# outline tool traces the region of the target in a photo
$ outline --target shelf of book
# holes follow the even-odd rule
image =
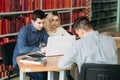
[[[0,38],[10,37],[13,36],[17,36],[18,34],[18,32],[14,33],[13,33],[0,35]]]
[[[74,34],[75,33],[73,29],[72,28],[73,23],[76,18],[80,16],[87,16],[91,21],[91,0],[0,0],[0,31],[0,45],[2,45],[10,41],[15,41],[17,37],[18,33],[22,26],[23,26],[30,23],[31,16],[31,12],[32,14],[33,10],[40,9],[42,10],[47,14],[52,11],[58,11],[59,14],[60,12],[61,22],[62,20],[61,25],[63,28],[64,26],[66,30],[69,31]],[[0,56],[2,60],[2,56],[0,52]],[[10,37],[15,37],[15,39],[13,38]]]
[[[92,4],[91,10],[92,8],[92,14],[91,18],[93,26],[98,29],[98,28],[105,27],[106,27],[107,24],[116,23],[117,17],[117,0],[98,0],[100,1],[96,0],[92,0],[91,6]]]
[[[33,10],[29,11],[23,11],[11,12],[1,12],[0,14],[1,18],[3,16],[7,16],[20,14],[28,14],[33,12]],[[45,13],[53,11],[60,11],[58,12],[67,11],[71,9],[69,8],[63,8],[59,9],[53,9],[43,10]]]

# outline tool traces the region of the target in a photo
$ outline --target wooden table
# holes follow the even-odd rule
[[[113,37],[114,41],[115,39],[116,47],[119,48],[120,48],[120,37]]]
[[[102,32],[101,34],[103,35],[115,37],[120,37],[120,32],[114,31],[110,31],[112,32]]]
[[[103,32],[100,34],[108,36],[112,36],[115,41],[117,49],[118,48],[120,48],[120,32],[115,32],[117,31],[113,32]]]
[[[61,56],[47,57],[47,64],[44,66],[37,65],[31,64],[24,64],[20,62],[20,59],[26,56],[25,55],[17,57],[17,60],[20,71],[20,80],[25,80],[25,73],[28,72],[42,72],[47,71],[48,73],[48,80],[54,80],[53,76],[54,74],[53,75],[54,71],[58,71],[59,73],[59,80],[64,80],[65,78],[65,70],[70,70],[70,68],[63,69],[59,69],[57,65],[58,61]]]

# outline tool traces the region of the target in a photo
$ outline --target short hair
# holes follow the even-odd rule
[[[45,24],[45,28],[47,31],[48,32],[53,30],[51,24],[52,20],[54,16],[58,16],[59,22],[58,26],[57,27],[61,26],[60,25],[61,20],[60,17],[59,13],[57,11],[53,11],[47,15],[46,18]]]
[[[74,23],[73,26],[74,24],[73,28],[76,29],[80,29],[78,28],[83,29],[86,31],[90,30],[88,29],[93,29],[92,26],[92,25],[88,18],[86,17],[77,17],[79,18],[75,19]]]
[[[41,10],[35,10],[32,15],[32,19],[35,21],[37,18],[42,19],[46,18],[45,17],[45,13]]]

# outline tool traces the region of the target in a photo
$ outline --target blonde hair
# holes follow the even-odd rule
[[[61,20],[60,19],[60,15],[55,11],[54,11],[50,13],[46,16],[45,27],[46,31],[49,32],[53,31],[55,29],[53,28],[52,27],[51,23],[54,16],[58,16],[59,22],[58,27],[57,25],[57,29],[60,25]]]

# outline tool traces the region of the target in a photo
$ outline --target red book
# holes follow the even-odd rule
[[[5,70],[4,73],[5,76],[8,76],[8,71]]]
[[[57,7],[57,2],[59,1],[55,0],[52,0],[51,6],[52,4],[52,9],[56,9]],[[48,0],[48,1],[49,1],[50,0]],[[59,2],[59,4],[60,4],[60,3]]]
[[[4,76],[4,72],[2,70],[1,74],[1,78],[5,77]]]
[[[15,19],[11,19],[10,22],[10,33],[12,33],[16,32],[16,20]]]
[[[23,0],[21,1],[22,7],[22,11],[26,10],[25,9],[25,1]]]
[[[86,0],[83,0],[83,5],[81,6],[86,6]]]
[[[64,8],[70,8],[71,6],[71,0],[64,0]]]
[[[76,2],[76,6],[74,7],[79,7],[81,4],[80,5],[81,1],[82,0],[75,0]]]
[[[79,11],[81,12],[78,12],[78,17],[81,16],[85,16],[87,14],[83,11]]]
[[[42,0],[38,0],[38,4],[37,8],[40,9],[40,6],[41,2],[40,1]]]
[[[0,64],[2,65],[2,71],[5,71],[5,65],[4,64]]]
[[[9,38],[3,38],[2,43],[3,41],[3,45],[4,44],[9,42]]]
[[[72,0],[72,7],[75,7],[76,2],[74,1],[76,0]]]
[[[90,6],[90,0],[86,0],[85,5],[86,6]]]
[[[32,19],[32,14],[27,14],[30,20]]]
[[[64,21],[64,17],[63,13],[60,13],[61,23],[61,24],[65,24],[64,23],[63,19]]]
[[[68,13],[70,12],[66,13],[66,23],[69,24],[71,19],[70,18],[70,13]]]
[[[8,32],[11,33],[10,31],[11,29],[10,25],[11,27],[10,23],[11,25],[11,19],[8,19],[8,25],[7,29],[8,27]]]
[[[0,78],[2,78],[2,72],[0,72]]]
[[[8,25],[8,19],[4,19],[3,21],[2,19],[2,28],[3,34],[8,34],[8,27],[7,29]]]
[[[0,13],[2,10],[2,0],[0,0]]]
[[[12,7],[11,2],[11,0],[5,0],[5,10],[6,12],[10,12],[11,10],[11,5]]]
[[[43,0],[42,5],[43,3],[42,8],[42,9],[46,9],[46,5],[44,4],[46,4],[46,0]]]
[[[16,11],[22,11],[22,9],[21,0],[16,0],[16,9],[17,7]]]
[[[33,10],[33,3],[32,5],[33,1],[34,0],[28,0],[28,10]]]
[[[84,0],[79,0],[80,2],[81,3],[77,6],[81,6],[79,7],[83,6],[83,1],[86,1]]]
[[[72,22],[74,22],[74,20],[75,20],[77,16],[77,12],[73,11],[75,12],[72,12]]]
[[[2,0],[1,11],[1,12],[5,12],[5,0]]]
[[[30,23],[30,18],[28,17],[24,17],[24,19],[25,25]]]
[[[58,8],[63,8],[63,0],[58,0],[57,7]]]
[[[51,9],[52,7],[52,3],[54,3],[54,0],[53,1],[51,4],[51,0],[45,0],[44,3],[45,7],[44,5],[45,8],[43,9]]]
[[[2,53],[0,51],[0,58],[2,58]],[[1,73],[1,69],[0,67],[0,71]]]
[[[16,11],[17,8],[16,3],[17,5],[16,0],[11,0],[11,6],[12,4],[11,9],[11,11]]]
[[[40,9],[40,0],[34,0],[34,10]]]
[[[2,65],[0,63],[0,72],[2,72]],[[0,52],[0,54],[1,54],[1,53]]]
[[[2,19],[0,19],[0,35],[2,35]]]
[[[19,30],[23,27],[23,23],[25,26],[24,22],[24,18],[22,17],[20,17],[16,19],[16,27],[15,32],[19,32]]]
[[[24,0],[24,10],[27,11],[28,9],[28,0]]]
[[[3,38],[1,38],[0,41],[0,46],[3,45]]]

